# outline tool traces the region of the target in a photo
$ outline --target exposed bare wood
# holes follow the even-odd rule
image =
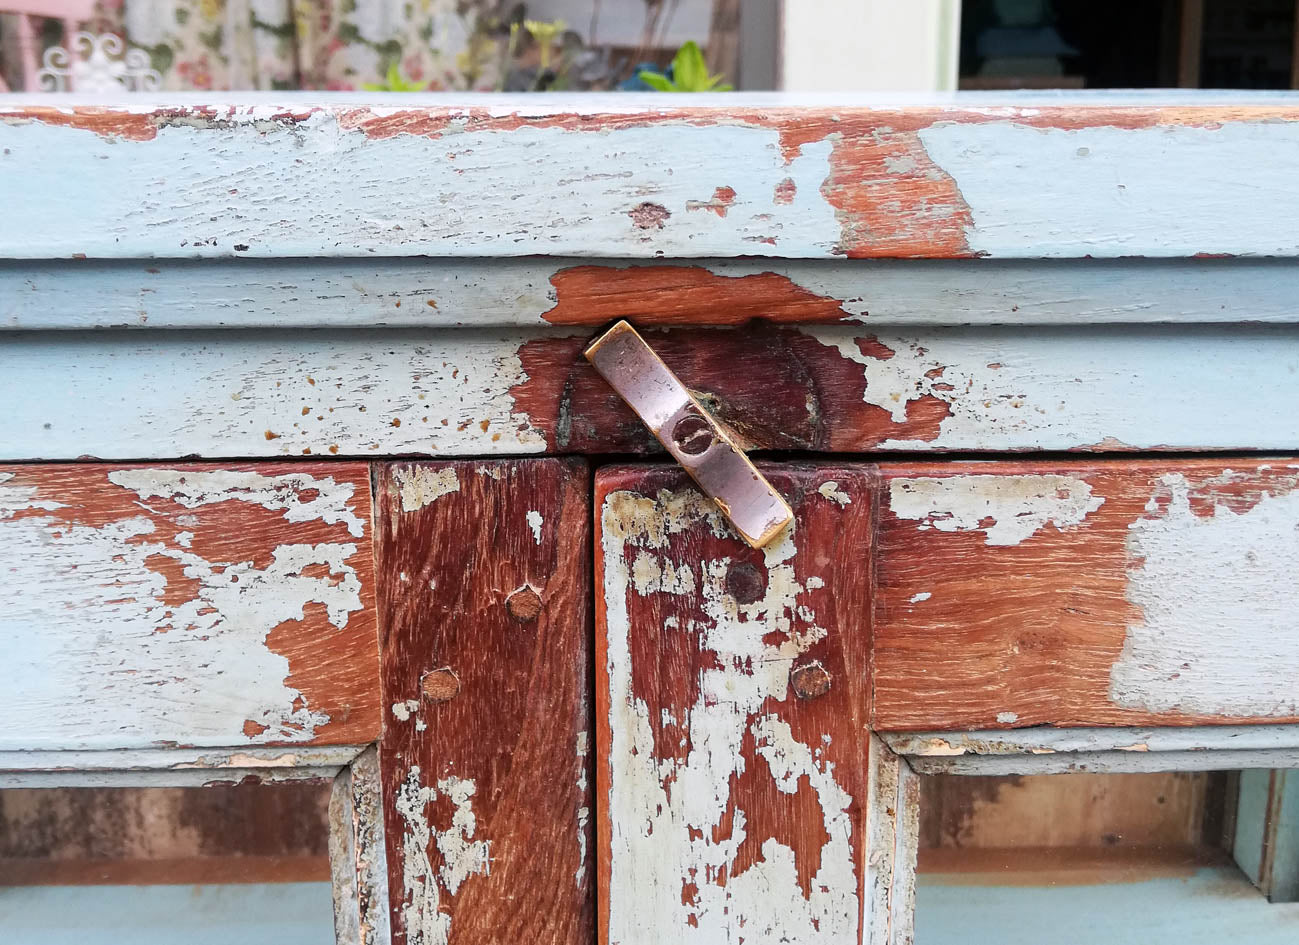
[[[1105,725],[1176,725],[1283,722],[1299,720],[1299,635],[1292,616],[1299,605],[1293,577],[1299,567],[1299,465],[1288,461],[1251,459],[1072,463],[1050,462],[883,466],[875,637],[875,725],[884,731]]]
[[[590,493],[586,465],[574,459],[398,464],[381,467],[378,483],[380,605],[385,629],[383,645],[385,732],[380,750],[394,940],[412,945],[523,941],[540,945],[590,945],[594,931],[590,700]]]

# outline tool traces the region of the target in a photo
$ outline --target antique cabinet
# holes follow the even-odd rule
[[[134,99],[120,105],[0,98],[0,652],[0,787],[159,786],[331,779],[330,852],[337,940],[348,943],[910,943],[926,777],[1233,770],[1231,847],[1242,872],[1277,900],[1299,874],[1288,769],[1299,757],[1299,214],[1299,98],[1271,96],[966,97],[895,104],[726,97]],[[794,522],[761,549],[748,546],[581,355],[616,320],[629,321],[789,502]]]

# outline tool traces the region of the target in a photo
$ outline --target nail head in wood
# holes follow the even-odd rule
[[[434,702],[447,702],[456,696],[460,689],[460,681],[457,674],[451,669],[446,666],[426,674],[421,681],[421,689],[424,697]]]
[[[831,689],[831,676],[819,661],[814,661],[792,668],[790,676],[790,683],[797,697],[805,700],[822,696]]]
[[[535,620],[540,613],[542,608],[542,600],[537,590],[529,585],[524,585],[511,593],[506,601],[507,610],[514,619],[525,622]]]

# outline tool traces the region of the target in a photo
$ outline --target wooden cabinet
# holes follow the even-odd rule
[[[0,787],[171,786],[330,779],[330,865],[339,942],[387,945],[912,942],[923,809],[979,794],[923,789],[925,777],[1129,773],[1261,770],[1242,779],[1169,780],[1182,836],[1227,835],[1244,872],[1277,899],[1293,886],[1285,771],[1299,762],[1299,201],[1292,180],[1299,98],[1003,97],[900,106],[638,99],[353,102],[101,105],[0,104],[0,556]],[[581,355],[593,337],[625,318],[760,467],[794,512],[793,524],[760,550],[748,546]],[[1188,828],[1208,799],[1237,823]]]

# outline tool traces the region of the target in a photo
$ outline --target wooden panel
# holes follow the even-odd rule
[[[1055,850],[1063,864],[1079,849],[1115,851],[1129,849],[1185,851],[1220,842],[1219,836],[1206,837],[1206,813],[1212,797],[1221,804],[1221,784],[1226,775],[1197,772],[1173,772],[1148,774],[978,777],[927,777],[921,779],[921,850],[974,851],[968,862],[986,868],[992,860],[978,851],[1002,851],[1002,864],[1012,869],[1017,851]],[[929,858],[929,867],[960,862],[956,855]],[[928,852],[920,853],[923,869]]]
[[[399,464],[383,467],[378,493],[380,599],[385,629],[383,653],[385,703],[389,707],[380,750],[394,941],[412,944],[501,942],[586,945],[594,934],[590,772],[590,494],[587,467],[576,460],[510,460],[497,462]]]
[[[997,261],[929,260],[802,260],[596,261],[537,257],[522,259],[380,259],[319,261],[306,259],[210,260],[12,261],[0,263],[0,329],[384,327],[586,327],[592,332],[624,317],[640,327],[743,325],[751,321],[809,324],[858,323],[884,327],[902,325],[1277,322],[1299,321],[1299,270],[1286,260],[1233,258]]]
[[[86,106],[6,104],[0,112],[0,141],[5,167],[0,193],[9,224],[0,236],[0,256],[19,258],[217,256],[518,255],[875,257],[1295,255],[1299,200],[1287,171],[1299,151],[1298,105],[1283,95],[1190,97],[1157,95],[971,97],[956,104],[871,107],[848,104],[798,105],[793,98],[701,98],[698,103],[591,96],[582,100],[502,98],[491,103],[284,105],[266,97],[230,97],[231,104]]]
[[[364,465],[9,466],[0,471],[0,646],[6,654],[6,685],[0,696],[5,721],[0,749],[102,749],[302,743],[356,744],[376,738],[380,723],[368,471]]]
[[[220,332],[14,333],[0,347],[0,376],[23,393],[0,416],[0,456],[16,459],[139,456],[375,456],[435,452],[440,456],[552,452],[644,452],[657,446],[643,424],[580,355],[593,334],[581,329],[547,332],[490,329],[481,331]],[[647,341],[714,413],[752,447],[825,451],[906,450],[1299,449],[1299,328],[1278,326],[1101,326],[1028,332],[1011,327],[873,331],[839,325],[647,332]]]
[[[1299,720],[1299,627],[1292,618],[1299,604],[1299,463],[1250,459],[1069,463],[1053,462],[891,466],[883,467],[875,631],[875,724],[883,730],[990,728],[1042,725],[1181,725]]]
[[[55,885],[106,885],[297,882],[323,881],[328,877],[326,814],[328,782],[286,784],[231,784],[201,788],[0,790],[0,886]]]
[[[718,509],[677,468],[648,466],[603,469],[596,478],[600,547],[597,557],[597,702],[601,941],[613,945],[731,941],[858,942],[863,938],[868,836],[893,834],[867,822],[870,579],[872,475],[865,466],[762,465],[761,469],[795,510],[796,522],[764,550],[753,550],[730,531]]]

